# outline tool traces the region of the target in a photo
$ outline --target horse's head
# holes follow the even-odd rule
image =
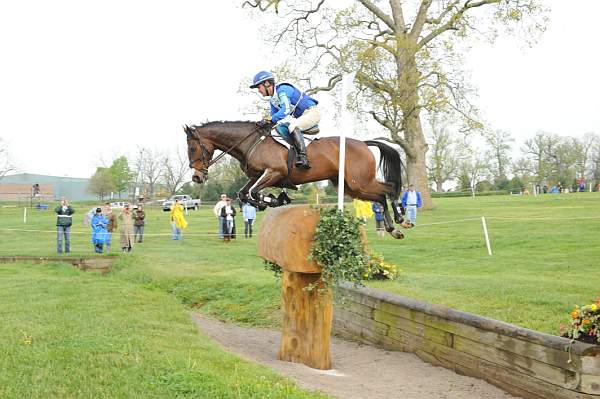
[[[184,131],[186,132],[188,149],[189,167],[195,169],[192,180],[197,183],[202,183],[208,179],[208,169],[214,152],[214,148],[212,144],[202,138],[198,131],[197,127],[193,125],[190,127],[185,124]]]

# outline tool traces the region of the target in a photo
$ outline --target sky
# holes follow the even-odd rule
[[[182,0],[171,2],[140,0],[94,2],[77,0],[0,2],[0,138],[7,143],[13,162],[20,172],[88,178],[98,166],[107,166],[119,155],[133,156],[140,147],[168,150],[185,147],[185,136],[181,126],[211,120],[259,120],[259,113],[242,113],[257,97],[251,90],[239,94],[240,82],[259,70],[272,68],[281,61],[260,38],[265,25],[240,8],[237,0],[206,1]],[[477,103],[490,127],[509,131],[520,142],[541,130],[563,135],[578,136],[590,131],[600,132],[600,80],[597,76],[600,69],[595,19],[600,13],[600,0],[546,0],[552,10],[547,31],[532,49],[515,44],[515,39],[500,39],[493,46],[478,44],[465,56],[472,83],[478,90]],[[324,118],[321,130],[335,127]]]

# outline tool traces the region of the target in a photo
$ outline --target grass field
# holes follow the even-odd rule
[[[129,254],[116,256],[115,270],[107,277],[79,272],[66,265],[0,264],[0,337],[0,369],[0,397],[96,397],[100,391],[108,397],[313,397],[260,367],[237,360],[214,346],[195,330],[186,313],[186,307],[245,325],[276,327],[280,324],[278,282],[256,256],[256,239],[239,238],[227,245],[216,239],[216,222],[209,207],[188,214],[189,226],[182,241],[171,241],[168,214],[156,209],[147,209],[146,239]],[[368,283],[373,287],[471,312],[555,335],[574,304],[587,304],[600,294],[600,196],[597,192],[533,197],[509,196],[436,199],[436,209],[418,214],[418,227],[407,232],[406,240],[375,237],[373,221],[367,223],[370,247],[404,270],[398,281]],[[55,215],[50,211],[28,211],[28,223],[23,224],[23,209],[0,207],[0,255],[55,255]],[[90,206],[76,206],[76,222],[73,228],[73,255],[93,256],[89,232],[81,223],[82,215]],[[479,217],[486,216],[494,254],[488,257]]]

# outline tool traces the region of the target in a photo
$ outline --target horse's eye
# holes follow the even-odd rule
[[[193,147],[191,147],[190,150],[191,153],[194,153],[195,152],[195,148]]]

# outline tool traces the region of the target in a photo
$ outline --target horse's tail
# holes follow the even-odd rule
[[[402,187],[402,169],[403,165],[399,151],[393,147],[382,142],[374,140],[366,140],[365,143],[369,146],[376,146],[380,151],[380,159],[378,167],[382,170],[385,182],[391,184],[393,191],[393,196],[392,200],[397,200],[400,195]]]

